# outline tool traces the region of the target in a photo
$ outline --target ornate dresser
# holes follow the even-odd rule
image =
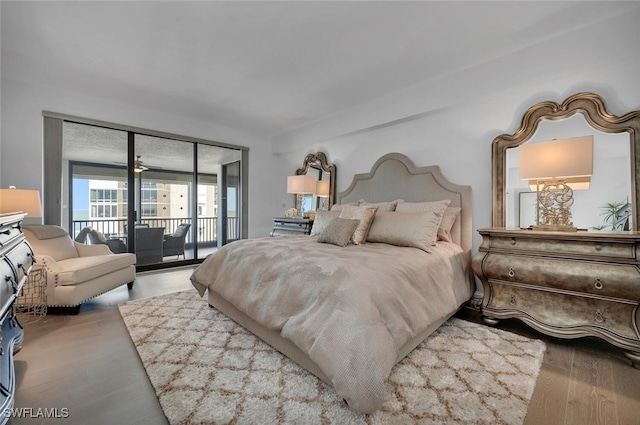
[[[0,423],[4,424],[9,420],[9,413],[14,404],[15,386],[15,376],[13,356],[22,346],[24,331],[15,316],[13,306],[15,300],[22,288],[33,263],[34,258],[32,249],[25,239],[21,229],[21,224],[24,214],[0,214],[0,352],[0,407],[2,414],[0,418]]]
[[[310,235],[314,220],[310,219],[288,218],[278,217],[274,217],[274,226],[270,235],[273,236],[289,235],[293,234],[302,235]]]
[[[485,323],[496,324],[498,319],[518,318],[539,331],[559,338],[574,338],[588,336],[599,337],[622,349],[635,367],[640,368],[640,232],[551,232],[498,228],[479,229],[483,241],[472,263],[473,270],[482,282],[484,291],[482,312]]]

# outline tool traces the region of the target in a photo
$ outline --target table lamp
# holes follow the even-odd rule
[[[42,217],[42,210],[40,198],[40,194],[38,190],[28,190],[18,189],[14,186],[12,186],[8,189],[0,189],[0,213],[25,212],[29,218],[35,218]]]
[[[593,135],[587,136],[525,144],[520,147],[520,179],[528,180],[531,190],[537,191],[537,218],[534,230],[565,231],[574,231],[578,229],[572,224],[570,208],[574,203],[573,190],[588,189],[593,171]]]

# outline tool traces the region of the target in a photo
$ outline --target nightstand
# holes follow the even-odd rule
[[[279,217],[274,217],[274,226],[271,232],[270,237],[295,234],[299,235],[310,235],[314,220],[312,219],[303,219]]]
[[[636,368],[640,368],[640,232],[549,232],[501,228],[479,229],[483,241],[472,263],[473,270],[482,282],[484,291],[482,313],[485,323],[494,324],[500,319],[518,318],[540,332],[560,338],[597,337],[625,350],[625,354]]]

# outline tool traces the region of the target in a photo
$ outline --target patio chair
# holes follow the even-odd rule
[[[81,243],[85,243],[88,238],[90,245],[96,245],[100,244],[107,245],[111,251],[116,254],[121,253],[125,253],[128,251],[125,243],[120,239],[107,239],[104,234],[96,230],[89,227],[86,227],[81,230],[81,232],[76,236],[75,241]]]
[[[110,250],[114,253],[123,253],[127,252],[127,247],[121,239],[107,239],[104,234],[94,229],[92,229],[87,235],[89,240],[92,245],[103,244],[108,246]]]
[[[162,263],[163,259],[163,245],[164,227],[141,227],[135,229],[135,249],[138,265],[149,264]]]
[[[164,242],[163,244],[164,256],[169,256],[176,255],[178,259],[181,254],[185,259],[185,249],[184,251],[186,237],[190,228],[191,224],[183,223],[178,226],[173,234],[169,235],[164,235]]]

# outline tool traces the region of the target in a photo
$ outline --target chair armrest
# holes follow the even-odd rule
[[[91,245],[87,245],[74,242],[76,249],[78,253],[79,257],[84,257],[100,255],[108,255],[113,254],[107,245],[101,244]]]
[[[35,261],[34,265],[41,266],[45,267],[47,273],[56,274],[60,272],[62,268],[51,256],[47,255],[35,255]]]

